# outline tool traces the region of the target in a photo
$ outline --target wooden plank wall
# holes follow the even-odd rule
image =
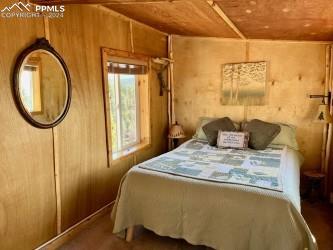
[[[175,108],[176,120],[183,125],[188,136],[192,136],[200,116],[212,116],[217,117],[228,116],[237,121],[249,120],[256,118],[268,121],[289,123],[297,126],[297,138],[300,145],[300,151],[305,157],[304,169],[313,168],[320,168],[323,126],[312,122],[317,108],[321,101],[307,98],[307,94],[323,94],[325,78],[325,44],[315,43],[292,42],[256,41],[249,42],[223,39],[195,38],[176,36],[173,41],[175,60]],[[220,105],[221,74],[222,64],[249,61],[260,61],[262,60],[269,61],[269,76],[267,88],[267,105],[247,107],[241,106],[224,106]]]
[[[33,249],[57,235],[57,208],[54,175],[54,156],[59,168],[61,231],[65,230],[115,199],[120,180],[124,173],[137,162],[150,158],[165,151],[167,144],[166,138],[167,126],[167,97],[159,97],[159,85],[155,72],[151,77],[152,147],[129,158],[117,165],[107,169],[107,156],[105,132],[101,56],[100,47],[107,47],[131,51],[130,44],[129,20],[119,17],[110,11],[100,7],[75,5],[77,6],[66,6],[65,17],[61,19],[51,19],[44,24],[43,19],[15,19],[1,20],[0,27],[2,34],[0,38],[0,187],[0,249]],[[44,28],[50,32],[50,44],[62,55],[71,73],[73,89],[72,104],[65,120],[54,130],[56,155],[54,155],[52,129],[44,130],[31,127],[21,116],[15,106],[11,93],[11,74],[16,57],[20,51],[40,37],[44,37]],[[133,22],[134,51],[160,57],[167,57],[167,37],[163,34]]]

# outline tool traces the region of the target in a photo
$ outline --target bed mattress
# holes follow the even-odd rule
[[[237,176],[232,176],[229,181],[216,181],[188,176],[188,172],[177,173],[148,168],[155,161],[167,157],[168,159],[177,158],[176,155],[183,157],[179,152],[188,151],[190,145],[197,145],[204,142],[190,140],[175,150],[133,167],[123,178],[119,190],[116,202],[111,215],[114,224],[113,233],[120,233],[130,226],[141,225],[160,235],[184,239],[190,243],[197,245],[205,245],[216,249],[233,250],[253,249],[278,250],[317,249],[316,242],[302,216],[300,212],[299,175],[302,158],[298,152],[287,147],[283,148],[283,156],[279,165],[279,171],[275,172],[273,177],[279,178],[281,189],[267,188],[267,181],[260,187],[260,181],[254,185],[248,185],[234,181]],[[213,163],[215,168],[225,169],[240,168],[229,162],[218,162],[215,157]],[[193,148],[189,151],[198,150],[192,156],[200,155],[210,150],[208,145],[203,147]],[[207,162],[208,157],[204,156],[203,158],[190,158],[195,162]],[[247,155],[255,153],[250,151],[241,153]],[[216,148],[211,150],[216,152]]]

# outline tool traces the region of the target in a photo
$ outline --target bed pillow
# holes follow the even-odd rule
[[[296,138],[296,127],[292,125],[284,124],[279,123],[278,125],[281,127],[281,131],[280,132],[274,139],[269,146],[269,147],[273,147],[281,145],[285,145],[295,150],[299,150],[299,147]]]
[[[212,121],[219,119],[220,118],[206,117],[200,117],[196,131],[193,137],[191,138],[201,140],[208,141],[206,136],[202,128],[205,125]],[[240,129],[240,124],[236,122],[233,122],[235,127],[236,127],[237,131],[241,130]]]
[[[210,122],[202,127],[203,130],[207,138],[208,142],[210,146],[216,146],[217,141],[218,133],[219,130],[226,131],[236,131],[236,128],[233,123],[231,119],[227,117],[225,117]]]
[[[202,131],[202,127],[210,122],[215,120],[219,118],[200,117],[196,131],[193,137],[193,139],[203,140],[207,141],[207,138],[203,130]]]
[[[281,127],[277,124],[270,123],[266,122],[256,119],[254,119],[247,123],[244,123],[243,131],[244,131],[248,132],[250,137],[249,142],[249,147],[256,150],[264,150],[275,138],[280,132],[281,131]]]
[[[217,147],[222,148],[226,148],[243,149],[248,148],[249,134],[248,132],[233,132],[221,131],[221,130],[218,132]]]

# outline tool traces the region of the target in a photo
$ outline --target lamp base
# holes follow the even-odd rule
[[[172,139],[173,143],[173,149],[177,148],[179,143],[179,139],[178,138],[174,138]]]

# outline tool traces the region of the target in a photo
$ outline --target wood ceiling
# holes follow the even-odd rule
[[[247,38],[258,39],[267,38],[271,39],[304,40],[312,40],[333,41],[333,0],[219,0],[214,2],[224,10],[224,11],[232,21]]]
[[[164,32],[172,34],[195,36],[201,36],[231,38],[263,39],[288,40],[333,41],[333,0],[217,0],[213,1],[199,0],[85,0],[33,0],[33,2],[75,4],[79,3],[84,4],[102,4],[106,7],[133,19],[146,24]]]
[[[105,6],[115,11],[167,33],[191,36],[205,36],[228,37],[237,38],[238,36],[234,32],[216,12],[211,7],[207,2],[199,0],[199,1],[185,1],[167,2],[163,2],[147,4],[117,4],[107,5]]]

